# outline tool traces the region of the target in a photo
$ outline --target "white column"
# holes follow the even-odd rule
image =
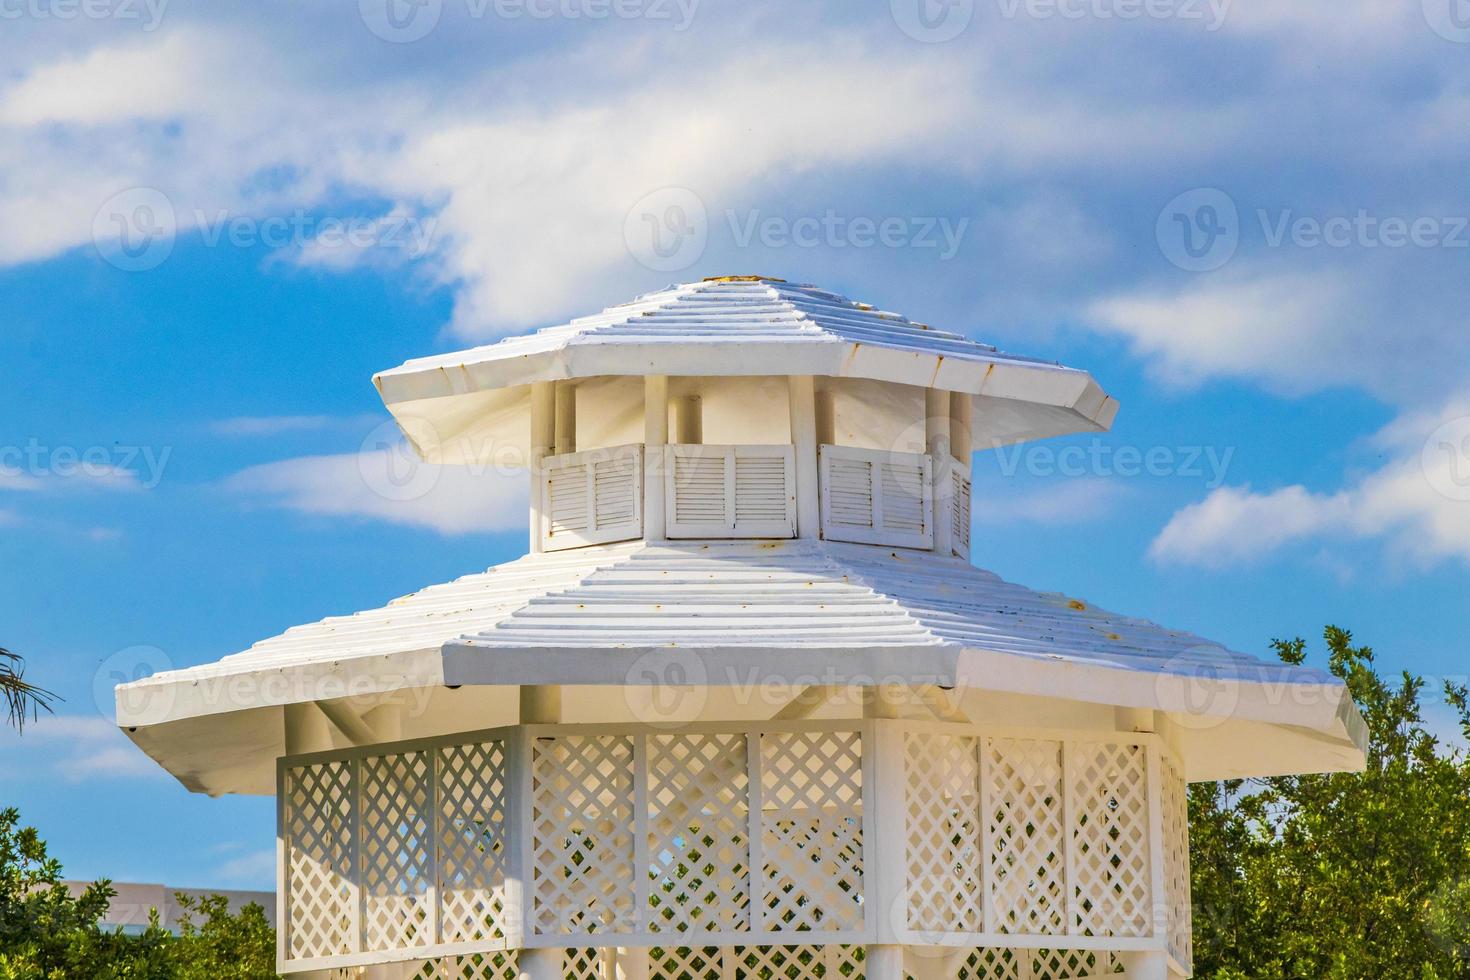
[[[835,401],[833,393],[827,390],[820,390],[815,393],[815,414],[816,436],[818,443],[824,445],[836,445],[835,416]]]
[[[876,944],[866,946],[865,980],[905,980],[904,959],[902,945]]]
[[[380,743],[398,741],[402,739],[402,725],[406,706],[396,703],[384,703],[363,714],[363,721],[373,731],[376,741]]]
[[[332,746],[330,723],[314,701],[285,705],[283,713],[284,735],[284,752],[288,755],[330,750]]]
[[[1119,958],[1125,969],[1127,980],[1172,980],[1167,954],[1161,951],[1143,952],[1119,954]]]
[[[692,395],[679,398],[674,403],[675,425],[675,442],[681,444],[703,444],[702,421],[702,399],[698,396]]]
[[[649,948],[645,947],[618,947],[615,951],[613,980],[649,980],[650,972]]]
[[[816,403],[813,376],[794,376],[788,378],[790,426],[795,458],[795,483],[797,502],[797,528],[799,537],[813,539],[820,536],[820,511],[817,450]]]
[[[951,452],[967,474],[970,469],[973,450],[972,418],[973,408],[973,398],[970,394],[961,392],[950,392],[950,430]]]
[[[576,386],[567,380],[556,384],[554,434],[554,451],[556,456],[576,452]]]
[[[949,488],[950,482],[949,468],[952,464],[951,450],[950,403],[949,392],[926,389],[926,450],[931,459],[935,504],[933,510],[934,536],[934,552],[946,558],[953,553],[952,496]]]
[[[530,553],[539,553],[542,549],[541,489],[542,473],[541,465],[543,458],[551,452],[555,441],[555,407],[556,391],[554,382],[534,382],[531,386],[530,451],[529,463],[530,477],[530,516],[529,547]]]
[[[519,689],[519,720],[521,724],[557,724],[561,723],[562,709],[561,687],[557,685],[522,685]]]
[[[644,537],[648,540],[660,540],[666,537],[665,468],[663,460],[664,448],[668,441],[668,380],[666,376],[653,375],[645,377],[644,396],[644,436],[645,458],[644,501]]]
[[[563,966],[564,950],[557,948],[540,948],[528,949],[522,948],[518,955],[519,973],[527,980],[563,980]]]

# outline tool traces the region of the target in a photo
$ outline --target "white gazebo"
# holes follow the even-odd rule
[[[728,277],[670,287],[570,323],[476,349],[409,362],[374,378],[386,404],[425,461],[530,469],[530,555],[366,611],[295,628],[215,663],[157,675],[119,689],[119,719],[136,743],[193,791],[278,796],[279,970],[321,976],[558,980],[1055,980],[1106,975],[1159,980],[1191,972],[1186,782],[1361,768],[1364,726],[1344,687],[1328,674],[1248,657],[1191,635],[1007,582],[972,566],[970,467],[972,448],[1109,428],[1116,406],[1087,373],[988,347],[814,287],[761,277]]]

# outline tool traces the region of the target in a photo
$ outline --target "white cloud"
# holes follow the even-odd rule
[[[1295,384],[1315,389],[1342,382],[1343,378],[1322,369],[1334,362],[1338,347],[1349,339],[1351,291],[1336,272],[1262,272],[1250,267],[1226,273],[1200,276],[1175,289],[1130,291],[1095,301],[1088,311],[1093,325],[1126,338],[1136,353],[1152,362],[1157,379],[1181,387],[1219,376]]]
[[[1297,484],[1267,492],[1254,492],[1248,487],[1224,487],[1175,513],[1150,546],[1150,554],[1159,561],[1221,567],[1259,559],[1293,543],[1330,535],[1365,539],[1384,538],[1397,551],[1425,564],[1453,558],[1470,564],[1470,401],[1469,397],[1435,413],[1413,413],[1397,420],[1377,435],[1373,442],[1390,456],[1389,462],[1336,493],[1315,493]]]
[[[300,457],[250,467],[230,477],[223,486],[243,499],[321,516],[361,518],[429,528],[444,534],[508,530],[527,526],[527,476],[521,472],[502,473],[465,466],[438,466],[420,463],[401,442],[391,448],[344,454]]]
[[[1123,496],[1123,489],[1117,481],[1093,478],[1077,478],[1041,485],[1027,485],[1021,492],[1004,496],[985,495],[982,499],[978,494],[971,507],[976,524],[1027,522],[1053,525],[1083,523],[1096,519],[1111,511]]]
[[[255,851],[232,858],[218,865],[211,879],[222,884],[248,887],[266,885],[275,880],[277,855],[274,848]]]
[[[329,428],[341,420],[334,416],[320,415],[303,415],[299,416],[244,416],[221,419],[208,424],[209,431],[217,435],[235,437],[271,436],[289,432],[318,431]]]
[[[79,783],[97,779],[134,778],[140,777],[161,778],[167,774],[139,749],[110,721],[99,716],[75,715],[50,715],[42,713],[34,722],[28,722],[22,734],[0,732],[0,744],[6,745],[4,754],[8,761],[20,761],[23,755],[28,758],[11,776],[27,773],[58,773],[66,782]]]

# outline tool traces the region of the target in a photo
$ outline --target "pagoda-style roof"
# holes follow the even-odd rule
[[[1118,407],[1086,371],[1010,353],[810,285],[794,285],[779,279],[752,276],[719,278],[671,286],[570,322],[472,349],[411,360],[373,378],[383,398],[418,451],[430,462],[474,461],[476,446],[524,446],[529,383],[609,376],[770,376],[797,375],[874,380],[971,394],[976,397],[977,445],[995,445],[1070,433],[1108,430]]]
[[[933,684],[961,691],[1163,711],[1178,717],[1191,778],[1352,768],[1362,765],[1363,726],[1341,682],[1325,673],[1256,658],[1151,622],[1111,613],[1082,600],[1031,590],[955,559],[929,553],[801,539],[788,541],[640,542],[529,556],[400,598],[380,608],[297,627],[216,663],[158,674],[119,689],[119,722],[146,751],[194,789],[265,792],[248,761],[279,756],[279,727],[260,725],[259,712],[295,702],[353,694],[360,698],[414,689],[548,684],[619,689],[657,681],[649,665],[675,664],[688,683],[713,688],[766,683]],[[244,712],[256,720],[233,726],[225,716]]]

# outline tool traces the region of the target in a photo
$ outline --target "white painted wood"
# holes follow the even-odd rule
[[[934,548],[933,491],[932,459],[928,455],[896,453],[823,445],[820,452],[822,534],[828,540],[885,545],[928,550]]]
[[[519,955],[519,969],[525,980],[564,980],[563,971],[564,951],[559,948],[523,948]]]
[[[342,701],[321,701],[316,703],[321,711],[342,734],[353,744],[358,746],[371,744],[377,741],[376,735],[368,725],[364,723],[354,710]]]
[[[612,980],[650,980],[650,966],[649,949],[645,947],[616,947]]]
[[[520,719],[522,724],[556,724],[561,721],[562,703],[562,692],[559,685],[523,685],[519,690]]]
[[[822,388],[815,391],[814,404],[815,427],[818,444],[833,444],[837,443],[836,434],[835,401],[833,393],[829,389]]]
[[[645,449],[644,502],[644,520],[645,536],[653,542],[667,537],[667,511],[664,491],[666,457],[664,448],[668,442],[668,377],[661,375],[650,375],[644,378],[644,442]]]
[[[577,385],[569,381],[557,382],[555,400],[554,445],[553,452],[559,455],[577,452],[576,433]]]
[[[974,399],[969,394],[958,392],[949,392],[950,433],[951,451],[953,457],[961,464],[961,468],[967,475],[971,468],[974,447],[973,436],[973,415]]]
[[[1170,969],[1167,954],[1161,951],[1149,951],[1120,954],[1120,958],[1125,970],[1125,980],[1172,980],[1173,975]]]
[[[792,721],[804,719],[813,714],[840,689],[834,685],[813,684],[803,688],[785,705],[772,716],[773,721]]]
[[[902,945],[888,944],[869,944],[866,949],[864,980],[906,980],[904,968],[904,951]]]
[[[284,740],[285,752],[289,755],[328,750],[332,747],[330,723],[316,703],[308,701],[288,704],[283,707]]]
[[[643,534],[643,446],[635,444],[547,457],[542,460],[541,505],[543,551],[551,551],[637,539]]]
[[[938,486],[948,490],[950,482],[951,457],[951,418],[950,393],[930,388],[925,391],[926,412],[925,425],[926,450],[931,460],[932,486]],[[933,531],[933,549],[942,555],[952,554],[953,521],[936,521]]]
[[[554,382],[540,381],[531,385],[530,414],[530,446],[529,459],[530,481],[530,552],[535,553],[541,552],[543,517],[541,511],[543,496],[539,491],[542,480],[542,461],[552,451],[555,439],[555,411],[556,387]]]
[[[691,444],[703,443],[703,408],[701,398],[697,395],[687,395],[674,401],[675,429],[675,439],[678,443]]]
[[[667,535],[672,538],[790,538],[795,534],[795,499],[793,447],[786,445],[674,445],[665,447]]]
[[[972,484],[970,474],[961,467],[958,461],[951,462],[949,497],[949,512],[951,516],[951,549],[953,554],[967,560],[971,558],[972,512]]]
[[[814,380],[810,375],[793,375],[788,380],[788,398],[795,465],[796,511],[797,535],[806,538],[820,537],[820,498],[817,450],[816,398]]]

